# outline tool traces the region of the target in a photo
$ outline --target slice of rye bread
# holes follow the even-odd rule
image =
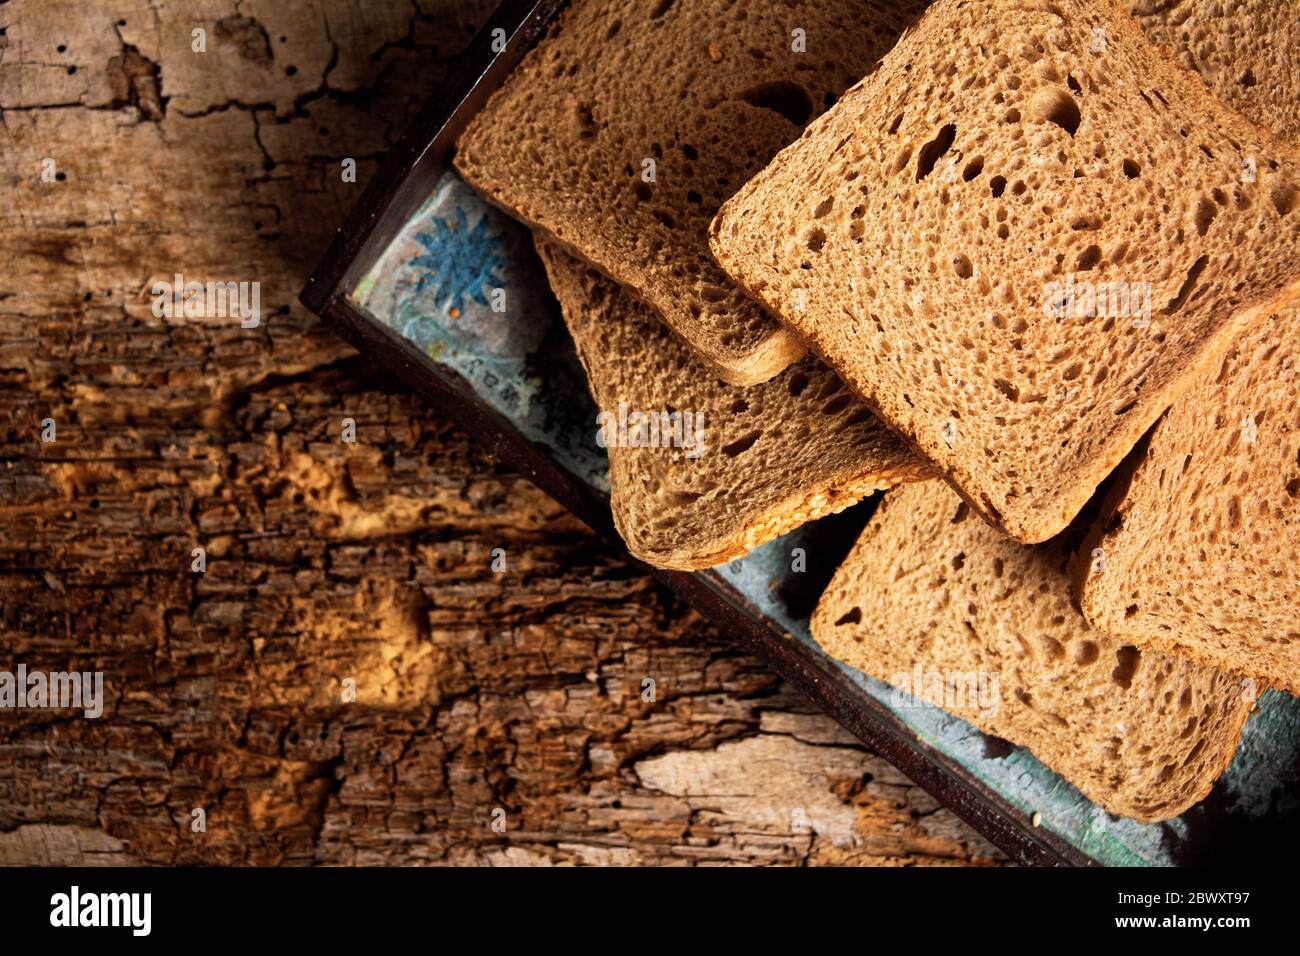
[[[1239,679],[1175,656],[1133,648],[1091,629],[1071,603],[1066,566],[1071,551],[1058,540],[1033,547],[1012,541],[975,517],[969,506],[940,481],[892,490],[829,585],[812,616],[812,635],[830,655],[975,724],[984,731],[1023,746],[1107,811],[1146,822],[1173,817],[1204,797],[1231,759],[1254,699]]]
[[[809,356],[769,383],[744,389],[721,382],[658,320],[654,312],[604,276],[543,239],[536,243],[599,407],[613,417],[607,434],[613,515],[631,554],[658,567],[687,570],[711,567],[737,557],[806,522],[845,509],[876,490],[933,476],[931,470],[859,403],[828,367]],[[699,457],[691,457],[684,447],[620,447],[613,424],[620,418],[675,412],[704,416]]]
[[[713,261],[708,251],[707,228],[718,206],[851,85],[870,71],[924,6],[919,2],[874,3],[861,0],[573,0],[546,38],[528,54],[460,138],[454,165],[482,193],[626,286],[651,305],[723,380],[745,386],[770,379],[807,352],[805,343],[736,287]],[[793,52],[794,30],[802,30],[807,52]],[[647,160],[654,162],[654,182],[643,181]]]
[[[1252,120],[1273,129],[1292,142],[1300,141],[1300,7],[1295,0],[1237,0],[1227,4],[1221,0],[1129,0],[1129,7],[1149,37],[1172,50],[1183,63],[1200,75],[1216,95]]]
[[[1262,683],[1300,694],[1300,308],[1292,306],[1252,329],[1233,348],[1214,375],[1205,376],[1156,425],[1148,441],[1122,467],[1075,565],[1075,582],[1084,614],[1096,627],[1120,639],[1181,654],[1219,668],[1259,679]]]
[[[1300,152],[1221,104],[1202,83],[1150,43],[1130,16],[1112,0],[938,0],[871,74],[724,206],[712,225],[711,245],[724,268],[804,336],[882,418],[929,458],[986,518],[1022,542],[1043,541],[1062,530],[1161,413],[1250,326],[1300,293]],[[1149,290],[1149,324],[1139,312]]]

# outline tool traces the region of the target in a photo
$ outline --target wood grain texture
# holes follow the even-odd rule
[[[18,0],[0,7],[0,143],[6,192],[0,223],[0,668],[104,670],[109,704],[101,721],[56,711],[0,710],[0,863],[458,864],[669,863],[988,863],[1002,860],[990,845],[633,568],[525,480],[486,460],[469,439],[358,358],[294,301],[303,279],[361,187],[341,180],[340,160],[357,158],[360,185],[491,5],[447,0],[208,4],[119,0],[96,5]],[[264,322],[255,330],[221,319],[156,319],[150,311],[150,285],[181,271],[189,278],[261,282]],[[193,547],[207,549],[208,571],[190,572]],[[357,444],[339,441],[345,417],[357,421]],[[194,28],[206,29],[207,53],[190,51]],[[44,418],[57,422],[57,442],[39,441]],[[492,549],[505,548],[506,571],[491,571]],[[342,679],[356,681],[356,702],[342,702]],[[206,832],[190,829],[193,809],[206,811]],[[655,680],[655,702],[641,699],[644,678]],[[47,157],[64,178],[42,182]],[[495,809],[505,810],[506,832],[491,828]]]

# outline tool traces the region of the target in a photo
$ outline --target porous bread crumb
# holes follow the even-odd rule
[[[1066,568],[1071,550],[1063,539],[1032,547],[1012,541],[982,521],[942,482],[924,482],[891,490],[817,604],[811,623],[812,635],[828,654],[882,681],[899,685],[919,667],[968,688],[971,674],[998,693],[945,698],[942,708],[994,735],[1028,748],[1036,757],[1108,811],[1147,823],[1175,816],[1202,799],[1231,760],[1250,707],[1235,677],[1156,650],[1141,650],[1091,628],[1071,603]]]

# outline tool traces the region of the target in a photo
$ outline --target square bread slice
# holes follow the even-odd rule
[[[1158,422],[1146,444],[1122,468],[1075,567],[1081,605],[1092,625],[1119,639],[1175,653],[1300,694],[1300,308],[1292,307],[1258,325],[1239,341],[1214,373],[1203,378]]]
[[[1292,142],[1300,141],[1300,7],[1295,0],[1182,0],[1129,0],[1130,9],[1150,38],[1172,50],[1183,63],[1200,75],[1215,94],[1254,122],[1275,130]]]
[[[727,382],[744,385],[769,380],[804,354],[807,345],[735,286],[714,263],[708,251],[708,225],[720,205],[848,87],[870,71],[924,4],[835,0],[573,0],[549,33],[526,57],[459,138],[455,167],[480,192],[638,294]]]
[[[1251,325],[1300,293],[1300,152],[1221,104],[1200,82],[1149,42],[1126,11],[1111,0],[938,0],[874,72],[724,205],[712,227],[712,248],[723,267],[799,332],[889,424],[921,451],[986,518],[1022,542],[1040,542],[1062,531],[1160,414]]]
[[[1205,797],[1232,757],[1255,697],[1237,679],[1181,658],[1136,648],[1092,630],[1071,603],[1066,566],[1071,552],[1058,541],[1032,547],[1014,542],[975,517],[969,506],[941,482],[927,482],[891,491],[819,601],[812,619],[812,634],[828,654],[912,695],[934,704],[990,733],[1022,746],[1109,812],[1147,823],[1175,816]]]
[[[725,563],[806,522],[842,510],[878,489],[931,477],[933,472],[871,414],[825,365],[808,356],[772,382],[744,389],[721,382],[658,319],[654,312],[604,276],[543,239],[537,245],[603,418],[597,424],[609,454],[612,507],[616,524],[632,555],[656,566],[690,571]],[[683,418],[680,439],[668,447],[662,436],[670,430],[660,425],[656,441],[647,420],[676,413]],[[645,429],[638,429],[637,415],[647,416]]]

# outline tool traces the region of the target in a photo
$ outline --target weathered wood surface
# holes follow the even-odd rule
[[[110,703],[101,721],[52,711],[0,710],[0,863],[844,863],[932,864],[1000,861],[987,843],[624,561],[527,482],[486,460],[469,439],[367,365],[295,303],[297,290],[370,172],[491,4],[440,0],[213,0],[198,5],[167,0],[17,0],[0,6],[0,250],[0,669],[104,670]],[[155,319],[149,286],[179,271],[188,278],[261,282],[264,324],[249,331],[226,319]],[[360,185],[342,182],[340,159],[357,158]],[[207,548],[207,573],[191,573],[191,548]],[[358,422],[357,444],[339,441],[342,418]],[[508,570],[492,573],[490,552],[504,547]],[[343,703],[340,680],[355,679],[357,702]],[[55,419],[57,442],[40,442],[43,419]],[[194,28],[206,29],[207,53],[191,51]],[[656,701],[641,700],[643,678],[656,680]],[[206,832],[192,832],[193,809],[205,809]],[[505,810],[506,833],[490,826],[496,808]],[[59,176],[41,181],[47,158]]]

